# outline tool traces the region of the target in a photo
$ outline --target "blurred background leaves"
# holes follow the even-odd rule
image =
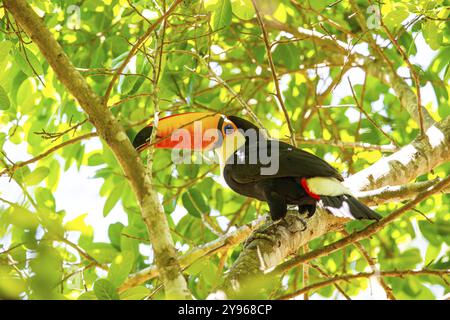
[[[160,283],[155,279],[122,292],[118,289],[128,276],[153,264],[153,256],[135,198],[112,152],[94,136],[63,147],[38,161],[14,170],[12,178],[2,175],[0,199],[0,298],[19,299],[161,299]],[[365,65],[348,57],[335,44],[340,41],[360,54],[373,58],[373,50],[361,39],[364,35],[349,2],[328,0],[308,1],[256,1],[267,21],[273,56],[285,101],[293,128],[300,137],[348,142],[360,141],[376,145],[391,144],[381,128],[400,146],[410,143],[419,133],[419,127],[403,108],[389,84],[369,73]],[[248,104],[271,134],[286,141],[289,134],[283,114],[277,106],[266,52],[251,0],[185,0],[169,19],[164,39],[164,57],[158,90],[162,115],[191,111],[217,111],[246,117],[246,113],[230,91],[212,78],[208,66]],[[0,7],[0,150],[0,170],[41,154],[50,148],[94,131],[85,115],[60,83],[44,58],[6,12]],[[164,11],[163,2],[137,0],[35,1],[30,2],[78,69],[97,93],[103,95],[115,70],[124,60],[133,44]],[[185,252],[253,220],[268,211],[267,206],[234,193],[224,185],[217,165],[173,165],[168,151],[158,149],[154,169],[154,181],[169,221],[173,237],[180,252]],[[379,8],[385,24],[407,54],[420,77],[425,108],[438,120],[450,115],[449,97],[449,2],[443,0],[387,1]],[[362,244],[383,270],[420,268],[449,269],[450,199],[445,195],[436,195],[416,207],[434,223],[412,211]],[[131,137],[153,116],[150,54],[154,45],[151,37],[124,70],[112,92],[108,105]],[[95,238],[96,226],[85,221],[92,211],[69,216],[54,194],[63,184],[71,184],[64,176],[72,168],[90,167],[96,172],[91,178],[102,182],[97,196],[104,198],[104,207],[95,208],[106,217],[116,208],[125,216],[126,223],[116,222],[107,226],[107,237]],[[196,261],[185,271],[191,291],[197,299],[205,298],[214,288],[239,254],[240,246]],[[304,144],[303,148],[324,158],[346,175],[359,171],[382,157],[381,151]],[[396,297],[406,299],[430,299],[447,293],[450,287],[438,276],[386,278]],[[326,273],[364,272],[368,263],[354,246],[313,261]],[[413,85],[408,69],[382,28],[371,28],[370,32],[395,70],[408,84]],[[297,267],[286,274],[277,284],[269,283],[274,289],[273,299],[280,293],[304,286]],[[368,279],[356,279],[340,285],[349,296],[369,297]],[[299,27],[314,30],[334,40],[327,44],[313,37],[293,35],[288,31]],[[379,126],[375,126],[358,110],[348,86],[347,76],[351,77],[354,91],[364,109]],[[334,286],[317,289],[317,297],[343,298]],[[309,243],[312,250],[337,239],[339,234],[329,234]],[[450,168],[446,163],[419,180],[447,176]],[[368,22],[376,12],[366,1],[356,1]],[[6,200],[7,190],[12,184],[20,191],[14,200]],[[323,279],[323,274],[310,268],[310,284]],[[389,203],[377,209],[385,215],[401,204]],[[351,222],[348,231],[360,227],[363,222]],[[86,201],[82,194],[72,194],[80,202]]]

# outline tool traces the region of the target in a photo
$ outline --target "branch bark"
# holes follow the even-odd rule
[[[104,139],[115,155],[119,162],[135,193],[141,208],[141,212],[147,225],[151,242],[154,249],[156,264],[161,274],[161,280],[165,285],[167,298],[191,298],[186,283],[177,260],[177,255],[170,234],[168,223],[164,213],[158,210],[157,195],[153,189],[148,177],[145,173],[145,168],[139,156],[133,147],[122,127],[107,107],[103,105],[102,100],[89,86],[83,77],[74,67],[62,48],[42,21],[25,0],[3,0],[4,6],[14,17],[16,21],[20,25],[39,48],[59,79],[67,89],[76,99],[96,128],[99,136]]]
[[[410,144],[402,148],[397,152],[387,157],[381,159],[371,166],[346,179],[346,183],[353,191],[363,191],[391,185],[400,185],[408,182],[423,174],[427,173],[437,166],[450,160],[450,117],[446,117],[443,121],[432,126],[426,131],[425,136],[418,137]]]
[[[322,210],[318,210],[311,218],[307,219],[296,211],[289,211],[284,221],[275,224],[271,223],[263,226],[254,232],[246,242],[243,250],[225,278],[224,283],[219,290],[225,292],[227,298],[238,298],[252,293],[245,289],[250,281],[256,282],[264,276],[264,273],[270,272],[285,258],[296,253],[301,246],[308,243],[312,239],[316,238],[328,232],[340,230],[349,219],[336,217]],[[254,288],[251,285],[247,287]],[[246,294],[242,294],[244,290]]]
[[[429,181],[417,182],[411,183],[400,186],[388,186],[377,189],[367,191],[359,192],[355,194],[359,199],[367,205],[372,206],[377,206],[384,203],[389,202],[400,202],[406,200],[412,199],[422,192],[427,190],[440,181],[440,179],[434,179]],[[446,187],[441,193],[450,193],[450,188]]]

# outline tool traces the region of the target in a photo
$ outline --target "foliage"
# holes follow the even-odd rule
[[[118,290],[128,276],[153,264],[153,255],[141,253],[140,244],[148,242],[148,235],[134,195],[114,156],[105,143],[97,143],[94,150],[88,147],[97,136],[68,145],[39,160],[14,170],[12,177],[1,176],[0,208],[0,297],[35,299],[124,299],[163,298],[157,278],[124,291]],[[297,134],[303,138],[385,145],[393,141],[401,146],[411,142],[420,132],[419,126],[402,106],[389,84],[368,71],[366,64],[350,59],[335,47],[338,40],[371,59],[378,57],[372,47],[366,45],[366,37],[348,1],[283,1],[257,1],[267,21],[271,51],[291,123]],[[217,81],[217,75],[248,104],[272,135],[285,140],[289,133],[285,118],[276,101],[274,84],[262,35],[251,0],[184,0],[168,19],[163,38],[157,41],[164,41],[158,88],[159,107],[163,115],[188,111],[218,111],[229,114],[248,115],[232,92]],[[0,67],[0,169],[36,156],[61,143],[94,131],[86,116],[58,80],[42,54],[18,27],[4,9],[0,9],[1,26]],[[31,4],[60,43],[71,60],[98,94],[104,94],[115,71],[123,62],[134,43],[161,14],[164,2],[129,0],[51,1],[31,0]],[[216,239],[218,234],[248,223],[269,210],[266,205],[235,194],[221,181],[219,167],[206,164],[173,165],[168,151],[158,150],[155,155],[154,180],[170,224],[173,238],[181,252]],[[427,110],[439,121],[450,114],[449,95],[449,1],[410,1],[388,0],[381,5],[381,17],[408,57],[420,79]],[[449,269],[450,215],[450,198],[444,195],[435,195],[416,207],[434,223],[412,211],[371,238],[361,242],[370,255],[376,258],[381,270],[428,268]],[[111,94],[108,105],[131,137],[153,116],[152,84],[151,75],[156,37],[153,33],[121,75]],[[83,212],[68,222],[66,208],[54,195],[61,185],[70,183],[63,176],[71,168],[93,167],[96,171],[94,178],[103,181],[98,195],[105,199],[104,208],[97,208],[106,218],[114,208],[120,208],[128,222],[109,224],[108,238],[97,241],[94,226],[84,222],[88,213]],[[196,298],[203,299],[217,286],[242,249],[238,247],[200,259],[186,270],[190,289]],[[383,157],[381,151],[335,147],[330,145],[300,145],[329,162],[346,175],[359,171]],[[431,299],[448,292],[449,288],[441,278],[428,275],[402,278],[385,278],[396,297],[406,299]],[[377,25],[376,10],[365,1],[357,1],[365,20],[375,22],[367,36],[375,38],[386,60],[414,87],[407,65],[381,26]],[[327,274],[364,272],[370,269],[366,260],[354,245],[314,261]],[[270,299],[303,285],[299,267],[295,268],[274,286]],[[368,280],[364,278],[341,283],[342,288],[349,296],[358,296],[368,287]],[[329,43],[287,32],[300,27],[316,30],[333,40]],[[376,126],[358,108],[343,72],[344,67],[350,67],[355,95]],[[425,180],[448,175],[450,168],[448,163],[417,179]],[[312,241],[309,245],[313,250],[342,236],[332,233]],[[316,290],[321,297],[341,297],[332,285]],[[21,196],[9,201],[6,197],[10,185],[20,186]],[[9,150],[20,147],[26,151],[24,158],[10,158]],[[401,204],[390,203],[377,207],[384,216]],[[310,269],[309,283],[320,281],[324,277],[315,269]],[[351,222],[347,230],[359,229],[364,222]],[[380,61],[386,70],[390,67],[386,61]],[[434,57],[423,57],[423,49]],[[84,194],[75,194],[80,202]]]

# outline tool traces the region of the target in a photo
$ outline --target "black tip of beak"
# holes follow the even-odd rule
[[[138,150],[138,151],[142,149],[147,143],[150,138],[152,132],[152,128],[151,126],[147,126],[137,133],[132,143],[134,148]]]

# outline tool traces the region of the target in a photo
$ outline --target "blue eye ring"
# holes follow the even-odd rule
[[[232,134],[235,130],[235,129],[233,125],[228,123],[223,126],[223,132],[227,135]]]

